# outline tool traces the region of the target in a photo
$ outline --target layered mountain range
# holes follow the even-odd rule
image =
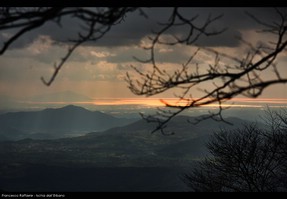
[[[61,108],[55,109],[51,108],[40,111],[16,112],[7,113],[0,115],[0,140],[18,140],[27,138],[40,139],[54,139],[59,138],[76,136],[83,135],[90,132],[107,130],[107,129],[118,126],[124,126],[136,120],[121,118],[117,118],[107,114],[97,111],[90,111],[81,107],[70,105]]]

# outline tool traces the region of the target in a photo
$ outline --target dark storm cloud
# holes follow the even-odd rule
[[[241,36],[239,30],[255,28],[258,27],[244,12],[248,12],[253,14],[264,21],[275,21],[276,19],[273,9],[269,8],[182,8],[180,9],[184,16],[190,17],[198,14],[199,16],[195,23],[197,25],[203,24],[210,13],[213,16],[223,14],[224,16],[219,20],[215,22],[211,25],[210,30],[219,30],[223,28],[229,28],[224,34],[216,37],[202,38],[198,41],[198,45],[209,46],[237,46],[240,42],[233,37],[237,36]],[[148,16],[148,19],[140,16],[138,10],[132,13],[128,13],[125,22],[115,26],[100,40],[96,42],[89,42],[84,45],[106,46],[108,47],[119,46],[126,46],[134,44],[139,44],[140,40],[146,36],[151,34],[152,29],[155,31],[161,29],[157,22],[166,22],[171,12],[171,8],[144,8],[144,10]],[[70,18],[63,18],[62,20],[63,28],[59,27],[56,23],[48,22],[42,27],[34,30],[26,34],[20,38],[13,44],[12,48],[19,48],[24,47],[29,44],[40,35],[47,35],[57,42],[66,42],[70,39],[76,39],[79,32],[82,32],[80,22]],[[178,34],[185,34],[186,29],[175,29],[171,32]],[[6,38],[0,33],[0,41],[2,41]],[[287,10],[284,8],[279,8],[282,10]]]
[[[198,46],[215,47],[235,47],[239,45],[240,43],[239,37],[240,38],[242,38],[242,34],[238,31],[230,29],[227,29],[227,30],[220,34],[212,36],[205,36],[200,37],[196,43]]]
[[[221,46],[234,47],[238,46],[240,42],[237,38],[242,36],[239,30],[255,29],[259,29],[260,25],[258,24],[246,14],[247,12],[252,14],[267,23],[272,23],[278,19],[274,8],[180,8],[181,13],[188,18],[198,15],[198,18],[193,22],[200,27],[205,23],[209,15],[214,16],[223,15],[223,17],[211,24],[208,30],[210,31],[226,29],[226,31],[219,35],[211,37],[202,36],[197,43],[198,45],[205,46]],[[127,17],[125,23],[116,26],[102,39],[96,43],[96,45],[105,46],[114,46],[123,45],[138,44],[140,40],[154,31],[158,31],[162,26],[158,25],[158,22],[167,22],[172,10],[171,8],[145,8],[144,10],[148,16],[148,20],[138,14],[138,12],[130,13]],[[182,28],[176,27],[169,32],[175,34],[184,35],[187,31],[186,27]],[[287,9],[281,8],[279,10],[285,10]]]

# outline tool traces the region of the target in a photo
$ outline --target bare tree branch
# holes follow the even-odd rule
[[[215,30],[210,28],[212,24],[223,17],[223,15],[208,16],[203,23],[199,24],[198,15],[186,17],[180,8],[174,7],[171,11],[169,19],[166,23],[159,23],[160,29],[150,36],[150,45],[143,48],[149,53],[148,59],[143,60],[135,58],[138,62],[151,66],[151,70],[146,72],[140,70],[132,66],[136,75],[127,74],[126,79],[130,89],[134,94],[148,97],[163,93],[170,90],[176,89],[181,90],[174,95],[179,101],[172,103],[161,100],[167,109],[159,109],[157,115],[144,116],[147,120],[158,124],[155,131],[159,130],[164,133],[163,129],[173,117],[188,109],[218,103],[218,112],[210,113],[209,117],[219,120],[224,121],[222,114],[226,102],[240,94],[250,98],[255,98],[261,95],[264,90],[271,85],[287,83],[287,79],[277,66],[278,56],[286,51],[287,41],[286,35],[287,27],[287,14],[285,9],[273,9],[278,17],[277,21],[270,23],[259,19],[251,13],[246,13],[250,18],[263,27],[258,33],[272,35],[274,39],[270,41],[263,41],[256,45],[244,40],[240,39],[247,51],[241,55],[234,55],[222,52],[212,48],[198,47],[197,43],[200,38],[215,36],[223,33],[226,29]],[[42,82],[48,86],[52,84],[61,69],[78,47],[86,42],[96,42],[103,37],[115,25],[124,21],[127,13],[138,10],[140,15],[148,17],[146,13],[140,8],[128,7],[102,7],[90,9],[82,7],[41,7],[27,8],[1,7],[0,12],[0,30],[8,30],[12,32],[0,48],[0,55],[4,54],[11,46],[17,40],[26,33],[42,26],[49,22],[53,22],[63,28],[62,17],[69,17],[73,20],[79,21],[82,27],[76,38],[71,38],[67,41],[68,49],[66,53],[59,62],[54,64],[54,71],[51,77],[47,80],[41,77]],[[176,67],[172,72],[160,66],[156,50],[163,46],[173,47],[180,46],[191,46],[193,51],[188,59],[183,61],[180,68]],[[206,53],[214,58],[214,64],[198,63],[197,58],[200,53]],[[264,78],[264,72],[272,71],[274,77],[268,79]],[[176,30],[177,28],[186,29],[184,33],[179,34]],[[195,96],[193,92],[201,90],[201,96]]]
[[[164,128],[171,119],[185,110],[210,104],[217,103],[219,109],[217,113],[211,114],[208,118],[214,118],[224,121],[222,114],[222,104],[231,99],[239,95],[243,95],[249,98],[256,98],[261,95],[264,90],[271,85],[287,83],[287,76],[283,77],[277,66],[276,62],[279,54],[282,54],[286,50],[287,42],[286,34],[287,28],[287,13],[275,8],[275,11],[279,17],[279,20],[271,24],[262,21],[248,12],[249,16],[263,27],[261,34],[274,34],[275,40],[270,43],[266,43],[262,42],[256,46],[242,39],[241,40],[242,44],[246,46],[248,51],[241,56],[224,53],[212,48],[202,47],[198,48],[190,57],[182,67],[173,71],[167,71],[157,63],[155,52],[159,45],[191,45],[196,47],[196,41],[204,35],[209,36],[220,34],[224,31],[208,32],[209,25],[222,16],[213,17],[209,17],[201,27],[194,26],[193,23],[196,17],[189,20],[183,17],[175,7],[168,23],[159,31],[155,33],[155,35],[152,39],[150,47],[144,48],[150,52],[149,60],[138,60],[143,63],[151,65],[152,70],[147,72],[143,72],[133,67],[135,73],[136,81],[128,73],[126,80],[129,85],[129,89],[135,94],[149,97],[155,95],[160,94],[173,89],[179,89],[183,92],[174,96],[186,104],[181,105],[166,103],[162,101],[165,106],[174,109],[169,115],[164,111],[159,112],[155,115],[146,117],[147,120],[158,123],[156,130]],[[175,26],[186,26],[190,28],[186,35],[180,39],[174,35],[175,41],[162,41],[162,39],[170,28]],[[209,65],[205,71],[206,65],[197,63],[196,58],[200,52],[204,52],[214,56],[214,63]],[[275,78],[269,79],[263,78],[262,73],[272,70]],[[196,98],[191,94],[196,90],[202,90],[202,95]],[[210,85],[208,89],[203,89],[206,83]]]
[[[138,8],[130,8],[126,7],[118,8],[95,8],[94,10],[78,7],[79,8],[60,7],[44,8],[46,7],[34,8],[15,8],[9,7],[7,8],[1,8],[0,17],[0,30],[6,30],[18,28],[18,30],[9,38],[4,43],[0,51],[0,55],[3,55],[11,45],[13,43],[20,37],[29,31],[33,30],[44,25],[47,21],[52,21],[61,26],[61,19],[65,16],[69,16],[75,20],[79,20],[86,26],[82,28],[84,33],[80,32],[78,34],[78,38],[74,39],[69,39],[69,44],[70,46],[65,56],[63,56],[58,64],[54,63],[54,72],[48,81],[41,77],[43,83],[48,86],[52,84],[62,67],[67,61],[77,47],[88,41],[93,41],[95,42],[103,37],[112,27],[118,23],[121,23],[127,13],[135,10]]]

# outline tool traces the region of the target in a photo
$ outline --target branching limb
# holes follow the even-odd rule
[[[83,25],[82,32],[78,32],[78,38],[70,39],[67,44],[69,46],[67,53],[63,56],[58,64],[54,63],[54,71],[50,79],[47,82],[42,76],[41,79],[45,85],[50,86],[53,82],[64,64],[66,63],[77,47],[88,41],[92,41],[95,42],[100,39],[115,25],[122,22],[127,13],[137,10],[138,8],[121,7],[115,8],[114,7],[108,8],[97,8],[91,9],[79,7],[74,8],[72,7],[48,7],[20,8],[6,7],[0,9],[0,30],[13,30],[14,33],[5,41],[0,49],[0,55],[3,55],[16,40],[28,32],[44,25],[46,22],[51,21],[56,23],[62,28],[61,19],[64,17],[71,17],[71,19],[82,23]]]
[[[158,32],[153,36],[150,46],[144,49],[150,51],[150,57],[146,60],[138,60],[143,63],[151,65],[152,70],[145,72],[139,70],[134,67],[136,81],[128,74],[126,80],[131,91],[136,95],[149,96],[160,94],[173,89],[182,90],[174,96],[186,104],[180,105],[163,103],[166,107],[173,108],[168,117],[165,111],[159,112],[151,118],[158,123],[157,131],[164,126],[175,116],[187,109],[218,103],[219,113],[211,114],[209,118],[213,118],[223,120],[222,113],[223,108],[222,104],[239,95],[242,95],[249,98],[256,98],[261,95],[264,90],[271,85],[287,83],[287,79],[279,69],[276,62],[279,55],[286,51],[287,45],[287,27],[286,23],[287,19],[287,14],[275,8],[275,12],[279,15],[279,20],[275,23],[262,22],[254,16],[249,14],[251,18],[263,26],[261,34],[273,34],[275,39],[271,42],[262,42],[256,46],[242,39],[241,40],[242,44],[246,46],[248,50],[243,56],[234,55],[222,52],[212,48],[202,47],[198,48],[180,68],[176,66],[174,71],[168,71],[157,63],[155,52],[159,45],[173,46],[176,45],[190,45],[195,44],[199,37],[219,34],[223,31],[213,32],[208,32],[208,26],[220,17],[208,18],[201,28],[193,25],[195,18],[189,19],[184,18],[175,7],[168,23]],[[173,35],[174,41],[167,41],[163,39],[168,34],[168,30],[175,26],[185,26],[189,27],[189,31],[179,39],[177,35]],[[201,51],[214,57],[214,64],[197,63],[196,58]],[[273,78],[264,78],[264,72],[269,71],[273,73]],[[192,95],[195,90],[200,90],[202,94],[197,98]],[[165,118],[162,120],[157,120],[153,118]]]

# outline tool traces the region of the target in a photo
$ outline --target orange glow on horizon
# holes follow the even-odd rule
[[[90,101],[77,101],[73,102],[65,101],[58,101],[36,102],[32,101],[26,102],[21,103],[36,104],[57,104],[62,105],[68,104],[85,105],[108,106],[131,105],[151,106],[158,107],[162,107],[166,105],[164,104],[179,105],[183,106],[187,103],[184,101],[179,102],[177,98],[109,98],[105,99],[94,99]],[[283,98],[260,98],[256,99],[242,98],[234,98],[221,105],[224,107],[229,107],[254,108],[258,108],[262,107],[267,104],[270,105],[274,104],[279,105],[279,104],[287,106],[287,99]],[[201,106],[204,107],[218,107],[218,103],[212,103],[212,104]]]

